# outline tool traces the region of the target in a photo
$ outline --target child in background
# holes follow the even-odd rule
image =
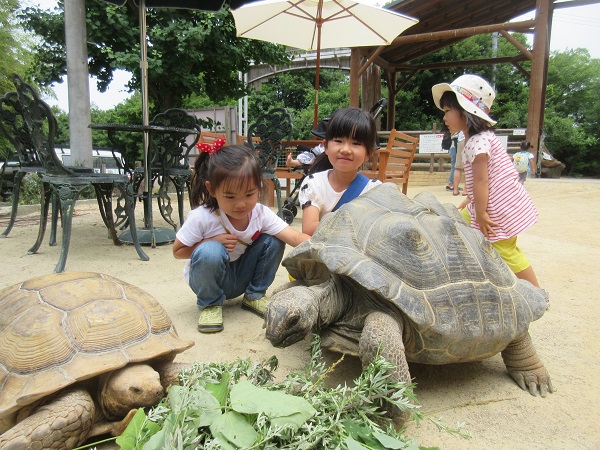
[[[444,112],[444,121],[452,133],[460,131],[464,133],[466,142],[463,154],[463,160],[468,198],[459,207],[463,216],[472,227],[481,231],[490,242],[517,277],[526,280],[539,288],[539,283],[529,261],[517,245],[517,235],[536,223],[538,213],[531,199],[521,183],[510,157],[492,130],[495,121],[489,116],[495,93],[487,81],[476,75],[462,75],[450,84],[443,83],[432,86],[432,94],[436,106]]]
[[[529,141],[523,141],[520,145],[520,151],[515,153],[513,156],[513,161],[515,168],[519,174],[519,181],[522,185],[524,183],[529,173],[535,173],[535,167],[534,156],[529,150],[532,146]]]
[[[340,206],[381,183],[378,179],[370,180],[365,176],[358,173],[359,168],[372,154],[375,148],[377,134],[375,123],[370,113],[356,108],[343,108],[336,111],[332,116],[326,130],[324,144],[325,152],[317,157],[311,168],[310,173],[305,179],[301,186],[299,193],[299,200],[302,211],[302,232],[312,236],[324,214],[335,210]]]
[[[295,246],[310,238],[289,226],[269,208],[257,202],[264,182],[262,171],[255,156],[245,146],[231,145],[220,148],[203,149],[195,163],[195,169],[191,184],[191,203],[192,207],[182,227],[177,233],[173,248],[173,256],[178,259],[189,259],[184,269],[184,276],[197,298],[197,304],[200,311],[198,330],[203,333],[220,332],[223,328],[222,307],[224,300],[244,295],[241,307],[262,317],[268,300],[265,294],[272,282],[283,256],[285,243]]]
[[[291,152],[287,156],[287,167],[293,167],[308,166],[312,164],[318,156],[324,152],[324,147],[322,143],[312,148],[308,148],[307,146],[298,146],[298,149],[303,150],[297,156],[297,158],[293,158]]]
[[[291,152],[287,156],[287,166],[292,167],[309,166],[313,164],[316,158],[323,153],[325,149],[323,143],[321,143],[312,148],[304,145],[298,145],[297,149],[299,152],[296,159],[292,158]],[[325,131],[330,118],[325,118],[319,122],[318,127],[310,131],[316,137],[320,139],[325,139]]]

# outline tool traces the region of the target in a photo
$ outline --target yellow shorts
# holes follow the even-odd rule
[[[526,269],[531,265],[527,258],[517,245],[517,236],[508,239],[491,242],[492,245],[499,255],[513,272],[514,273],[518,273]],[[465,220],[470,225],[471,221],[471,217],[467,207],[459,211]]]

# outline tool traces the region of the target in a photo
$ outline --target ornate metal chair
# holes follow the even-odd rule
[[[178,225],[172,218],[173,208],[171,204],[171,199],[168,194],[169,184],[173,185],[176,192],[179,217],[179,227],[184,223],[184,197],[186,190],[189,196],[190,183],[192,172],[189,162],[189,155],[199,138],[200,130],[196,117],[181,109],[173,108],[155,116],[150,123],[151,126],[159,127],[178,128],[184,130],[197,130],[197,135],[191,139],[189,132],[180,132],[174,131],[164,132],[150,131],[149,149],[151,174],[151,188],[157,181],[159,188],[157,198],[160,213],[164,220],[177,231]],[[136,168],[133,175],[133,190],[137,193],[145,177],[144,168]],[[144,206],[149,209],[150,204]],[[150,197],[147,201],[151,202]]]
[[[0,113],[2,118],[0,121],[0,129],[7,138],[13,147],[12,157],[19,162],[14,169],[14,175],[12,179],[12,203],[11,214],[8,225],[4,232],[0,236],[3,238],[8,236],[14,225],[18,210],[20,195],[21,182],[26,174],[35,174],[41,177],[45,170],[39,156],[29,140],[29,136],[26,129],[20,109],[20,104],[17,92],[9,92],[0,99]],[[8,154],[3,167],[3,172],[14,168],[8,168],[8,164],[10,159]],[[18,139],[17,143],[13,143],[13,139]]]
[[[115,245],[122,245],[116,233],[113,217],[113,190],[118,189],[124,197],[125,207],[118,204],[115,210],[117,216],[125,214],[130,224],[136,250],[142,260],[149,259],[140,246],[137,239],[133,206],[133,193],[131,183],[126,175],[83,173],[65,167],[54,151],[54,138],[56,131],[56,120],[47,104],[41,100],[35,90],[14,73],[12,79],[16,87],[16,93],[8,93],[3,98],[1,116],[2,122],[12,124],[9,128],[3,126],[2,131],[19,153],[24,155],[28,151],[35,152],[43,168],[42,181],[41,215],[38,236],[36,241],[29,251],[30,254],[38,251],[44,236],[46,227],[50,200],[54,196],[61,213],[62,237],[60,257],[54,272],[62,272],[65,268],[70,242],[74,205],[82,191],[89,186],[94,187],[102,218]],[[57,216],[53,213],[53,224]],[[17,135],[10,130],[18,130]]]
[[[273,182],[277,200],[278,214],[283,218],[282,207],[281,188],[279,180],[276,175],[276,171],[280,158],[283,160],[282,166],[285,167],[285,162],[286,150],[289,146],[293,128],[291,116],[285,108],[276,108],[261,116],[248,128],[248,143],[256,153],[263,171],[264,178]]]

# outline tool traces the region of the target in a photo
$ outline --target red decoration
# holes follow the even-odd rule
[[[212,155],[218,151],[226,145],[226,140],[221,138],[217,138],[212,145],[207,143],[200,143],[196,144],[196,146],[199,150],[201,152],[205,152],[209,154],[210,155]]]

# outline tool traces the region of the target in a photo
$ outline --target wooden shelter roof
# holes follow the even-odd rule
[[[548,59],[553,10],[558,9],[600,3],[600,0],[470,0],[463,2],[448,0],[397,0],[384,8],[418,19],[419,23],[405,30],[388,46],[352,49],[350,80],[350,105],[358,106],[359,79],[374,63],[383,69],[388,87],[388,130],[394,125],[394,97],[418,70],[502,63],[512,63],[530,82],[530,92],[527,129],[527,139],[538,150],[543,127]],[[458,61],[420,65],[414,62],[418,58],[477,34],[487,34],[497,31],[516,47],[515,56],[500,58],[492,58],[473,61]],[[516,31],[533,33],[533,47],[531,52],[508,33]],[[534,11],[535,17],[530,20],[515,21],[519,16]],[[524,60],[531,60],[531,70],[527,71],[518,63]],[[401,72],[407,74],[401,83],[397,83],[397,75]]]
[[[442,0],[399,0],[385,8],[418,19],[420,22],[406,30],[398,36],[410,36],[465,29],[470,30],[476,27],[504,24],[526,13],[534,11],[536,7],[536,0],[472,0],[461,2]],[[453,44],[468,37],[468,35],[454,37],[448,32],[444,38],[441,34],[439,39],[416,42],[398,39],[391,45],[384,48],[379,57],[390,65],[400,67],[419,57]],[[523,31],[523,27],[517,27],[519,31]]]

